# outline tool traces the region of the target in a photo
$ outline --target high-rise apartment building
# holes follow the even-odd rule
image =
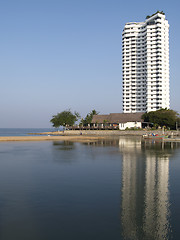
[[[126,23],[122,34],[123,70],[123,113],[144,112],[154,111],[163,108],[170,108],[169,89],[169,25],[164,13],[159,11],[156,13],[147,17],[145,22],[134,22]]]

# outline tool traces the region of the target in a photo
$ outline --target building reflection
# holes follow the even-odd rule
[[[169,208],[169,159],[173,151],[174,144],[170,143],[166,143],[158,142],[160,143],[140,141],[142,139],[136,140],[123,138],[119,138],[119,148],[123,156],[122,171],[121,218],[121,223],[123,239],[169,239],[170,229],[169,217],[170,213]]]

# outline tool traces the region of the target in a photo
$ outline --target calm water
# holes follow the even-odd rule
[[[171,143],[145,142],[138,139],[121,137],[120,139],[114,139],[91,144],[63,142],[12,142],[0,143],[0,240],[7,240],[17,239],[22,240],[54,240],[58,239],[67,240],[77,239],[82,240],[111,240],[130,239],[134,240],[174,239],[180,239],[180,230],[179,226],[180,218],[180,143]]]
[[[40,133],[44,132],[55,131],[55,129],[51,128],[0,128],[0,136],[26,136],[30,133]]]

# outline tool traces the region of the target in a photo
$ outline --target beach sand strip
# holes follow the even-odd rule
[[[0,138],[0,142],[9,141],[68,141],[83,142],[87,142],[96,141],[100,139],[104,139],[104,137],[85,136],[1,136]]]

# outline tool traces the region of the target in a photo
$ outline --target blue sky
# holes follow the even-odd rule
[[[123,28],[126,22],[135,21],[144,21],[146,16],[154,13],[158,10],[163,10],[165,13],[170,25],[170,84],[171,108],[180,112],[180,68],[179,64],[180,48],[180,39],[179,16],[180,2],[177,0],[172,1],[156,0],[147,1],[93,0],[0,0],[0,76],[1,82],[0,93],[0,127],[51,127],[49,121],[53,115],[66,109],[77,110],[83,118],[90,110],[95,109],[102,114],[113,112],[122,112],[122,71],[121,60],[122,56],[121,45],[121,36]]]

